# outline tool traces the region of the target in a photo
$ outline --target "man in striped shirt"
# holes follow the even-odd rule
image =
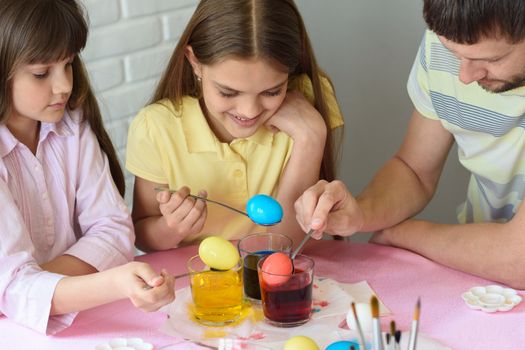
[[[402,147],[379,172],[361,195],[355,199],[341,182],[321,182],[310,189],[296,202],[297,218],[305,230],[309,228],[347,236],[359,231],[376,231],[372,242],[406,248],[448,266],[522,289],[525,284],[525,209],[521,205],[525,192],[525,0],[424,0],[424,17],[429,28],[425,33],[408,81],[408,91],[415,107]],[[448,225],[410,219],[427,205],[435,192],[446,158],[454,142],[458,145],[459,160],[471,173],[466,200],[458,209],[459,224]]]

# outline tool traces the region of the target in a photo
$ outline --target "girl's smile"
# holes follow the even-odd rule
[[[234,115],[235,114],[227,113],[232,119],[233,121],[242,127],[250,127],[256,124],[259,119],[259,116],[258,116],[251,118],[246,118]]]

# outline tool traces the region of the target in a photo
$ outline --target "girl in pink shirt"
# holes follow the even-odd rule
[[[156,310],[174,299],[174,280],[164,269],[159,275],[147,263],[129,262],[133,258],[134,232],[129,213],[123,201],[124,179],[112,144],[103,126],[100,113],[78,53],[85,46],[88,29],[79,4],[70,0],[1,0],[0,5],[0,142],[0,296],[0,312],[15,321],[42,332],[54,333],[70,325],[78,311],[127,297],[138,307],[147,311]]]

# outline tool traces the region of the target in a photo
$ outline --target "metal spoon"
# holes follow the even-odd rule
[[[262,194],[258,194],[251,197],[246,206],[247,213],[220,202],[215,201],[207,198],[191,194],[188,195],[191,197],[210,202],[224,207],[246,216],[251,219],[255,223],[264,226],[271,226],[277,224],[282,221],[283,212],[282,208],[278,202],[273,197]],[[154,190],[158,192],[167,191],[171,193],[176,193],[177,191],[161,187],[156,187]]]
[[[203,197],[197,195],[189,194],[189,196],[196,199],[200,199],[206,201],[219,205],[234,211],[238,213],[246,216],[249,217],[247,213],[227,205],[223,203],[219,202]],[[167,191],[171,193],[175,193],[178,191],[169,189],[168,188],[156,187],[154,190],[158,192]]]
[[[175,281],[176,280],[185,277],[193,275],[200,273],[203,273],[211,271],[223,271],[221,270],[211,269],[208,271],[199,271],[187,272],[177,275],[174,276]],[[147,284],[145,284],[142,288],[142,289],[147,290],[149,290],[153,288],[153,287]]]
[[[291,260],[293,261],[298,253],[314,232],[313,228],[312,230],[311,228],[297,247],[293,252],[291,256]]]

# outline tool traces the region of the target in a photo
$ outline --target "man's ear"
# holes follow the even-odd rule
[[[203,77],[202,76],[201,64],[200,63],[195,56],[192,48],[191,45],[187,45],[184,52],[185,52],[185,56],[189,62],[193,69],[194,74],[199,78]]]

